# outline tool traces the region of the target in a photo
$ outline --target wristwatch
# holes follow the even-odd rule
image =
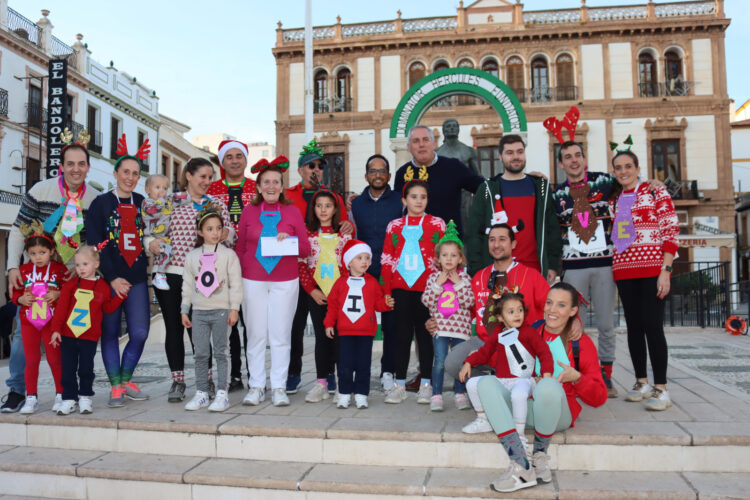
[[[664,265],[662,268],[662,270],[669,272],[670,274],[674,271],[673,270],[672,266],[668,265]]]

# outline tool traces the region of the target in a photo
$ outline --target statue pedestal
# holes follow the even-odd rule
[[[390,138],[391,143],[390,147],[395,154],[395,163],[396,163],[393,167],[393,171],[394,171],[404,164],[411,160],[411,156],[407,148],[408,138],[402,137],[395,138]]]

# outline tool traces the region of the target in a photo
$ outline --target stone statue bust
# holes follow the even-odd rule
[[[480,175],[480,171],[478,166],[477,151],[473,148],[465,144],[458,140],[459,130],[459,124],[456,119],[450,118],[444,121],[442,125],[442,129],[444,140],[443,144],[435,152],[440,156],[458,159],[468,167],[475,173]],[[471,193],[463,191],[461,203],[461,213],[464,224],[466,226],[473,197]]]

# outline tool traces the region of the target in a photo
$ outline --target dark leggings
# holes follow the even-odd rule
[[[408,368],[412,337],[416,337],[421,379],[431,379],[433,360],[433,344],[432,339],[425,327],[425,323],[430,316],[428,310],[421,302],[422,291],[394,289],[392,293],[395,303],[394,311],[396,327],[396,351],[395,355],[396,363],[396,380],[405,380]]]
[[[327,305],[318,305],[312,297],[300,288],[300,295],[304,295],[312,321],[315,333],[315,347],[316,379],[323,379],[335,373],[335,368],[338,357],[338,338],[336,335],[333,340],[328,338],[325,333],[325,328],[323,323],[327,312]]]
[[[121,306],[113,313],[105,314],[102,323],[101,350],[103,362],[111,385],[115,386],[122,383],[128,383],[131,379],[142,354],[149,333],[150,321],[148,287],[146,281],[132,285],[127,297]],[[128,331],[128,342],[120,356],[119,343],[119,335],[121,328],[121,322],[123,311],[126,319]]]
[[[656,297],[657,287],[657,277],[620,280],[616,282],[620,298],[623,306],[627,327],[628,346],[636,378],[641,379],[648,378],[647,369],[647,347],[654,375],[654,384],[666,384],[667,380],[668,349],[663,328],[665,301]]]
[[[308,302],[305,298],[306,295],[300,286],[300,291],[298,298],[297,306],[293,320],[291,334],[291,339],[290,360],[288,370],[288,377],[301,375],[303,350],[303,338],[307,322],[307,318],[309,310],[308,306]]]

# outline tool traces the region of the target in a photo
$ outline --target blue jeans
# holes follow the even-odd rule
[[[10,376],[5,382],[10,390],[24,396],[26,392],[24,375],[25,369],[25,358],[22,341],[20,322],[20,306],[16,316],[16,326],[14,330],[11,345],[11,350],[9,362],[9,368]]]
[[[441,395],[443,391],[443,382],[445,370],[445,361],[450,347],[454,348],[465,341],[462,339],[451,337],[444,337],[436,335],[433,336],[434,352],[434,358],[432,372],[432,377],[433,395]],[[465,384],[456,379],[454,383],[454,394],[466,393]]]

